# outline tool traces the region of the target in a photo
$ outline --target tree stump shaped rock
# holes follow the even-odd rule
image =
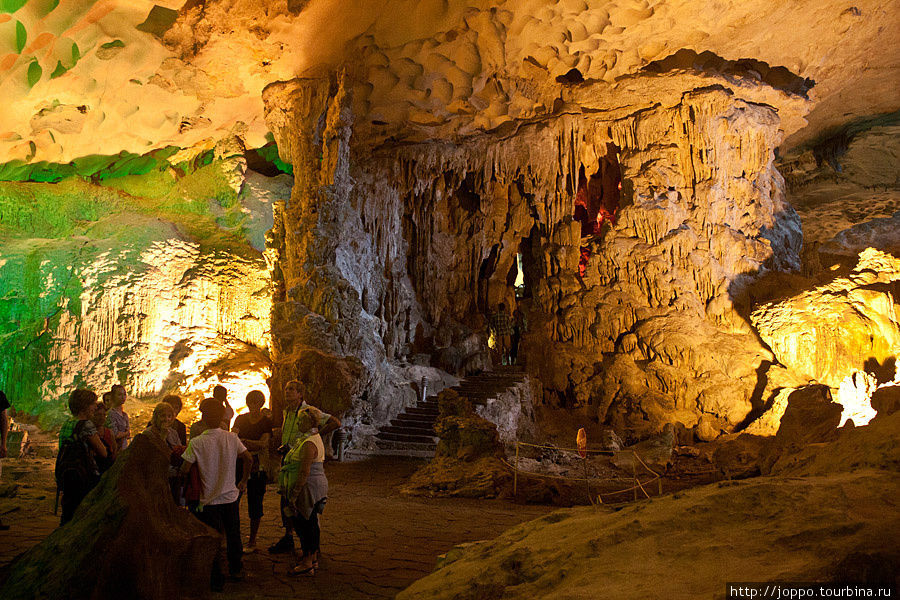
[[[29,600],[39,598],[59,600],[97,600],[114,598],[148,600],[205,597],[209,592],[212,563],[221,541],[220,535],[173,502],[167,478],[169,459],[168,448],[146,435],[138,435],[77,509],[72,521],[57,529],[39,544],[24,554],[11,565],[0,594],[6,600]]]

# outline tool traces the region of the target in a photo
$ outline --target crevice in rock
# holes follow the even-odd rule
[[[800,77],[790,72],[786,67],[780,66],[772,67],[764,61],[748,58],[733,60],[725,59],[709,51],[698,53],[693,50],[684,48],[665,58],[650,62],[641,70],[645,73],[658,74],[685,70],[712,75],[722,75],[746,79],[752,79],[787,93],[807,98],[808,91],[815,85],[815,80]]]

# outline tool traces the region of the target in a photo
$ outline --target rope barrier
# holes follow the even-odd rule
[[[596,481],[610,481],[621,482],[632,481],[632,478],[609,478],[595,477],[591,478],[575,477],[570,477],[561,475],[545,474],[520,470],[506,460],[501,458],[500,460],[510,469],[519,473],[539,478],[564,480],[571,481],[585,481],[589,482]]]
[[[662,495],[662,476],[649,467],[634,450],[585,450],[561,448],[554,446],[533,444],[516,441],[516,464],[512,465],[507,460],[501,459],[506,466],[514,471],[514,495],[517,495],[518,473],[538,478],[590,483],[603,481],[612,482],[619,482],[634,481],[634,486],[610,492],[601,492],[596,495],[598,499],[602,504],[602,495],[614,495],[629,492],[634,492],[636,501],[638,489],[648,498],[652,497],[643,486],[658,481],[658,493]],[[601,454],[611,456],[621,453],[629,453],[633,457],[631,478],[573,477],[522,471],[518,467],[520,446],[552,450],[557,452],[582,453]],[[641,482],[636,473],[636,465],[634,461],[636,461],[653,476],[646,481]],[[586,456],[580,459],[585,461]],[[585,462],[585,473],[587,474]]]
[[[581,451],[573,448],[562,448],[555,446],[543,445],[539,445],[516,441],[516,445],[522,446],[566,452],[577,453]],[[614,455],[619,452],[630,452],[632,451],[599,450],[586,450],[587,453],[598,454]]]

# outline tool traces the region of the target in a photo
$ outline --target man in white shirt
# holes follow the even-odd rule
[[[195,462],[198,468],[203,492],[195,515],[202,521],[225,536],[230,578],[243,579],[242,558],[243,551],[240,532],[239,499],[246,486],[253,458],[236,434],[220,429],[225,411],[224,405],[215,399],[207,398],[200,405],[202,419],[207,428],[202,434],[191,439],[183,455],[182,472],[186,474]],[[214,562],[211,583],[214,590],[221,591],[224,583],[221,558],[218,554]],[[236,484],[236,465],[238,457],[242,459],[243,472],[240,481]]]

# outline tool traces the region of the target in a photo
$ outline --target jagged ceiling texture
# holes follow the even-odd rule
[[[898,4],[889,0],[865,0],[852,5],[834,0],[808,0],[786,3],[760,1],[642,0],[510,0],[503,2],[468,0],[387,1],[301,0],[100,0],[4,0],[0,5],[0,84],[5,107],[0,118],[0,160],[67,162],[82,156],[126,151],[141,154],[162,147],[210,146],[219,138],[238,133],[251,148],[264,144],[262,89],[270,83],[344,67],[356,83],[354,106],[361,136],[380,140],[411,135],[416,139],[493,130],[515,121],[539,118],[565,109],[567,89],[584,81],[592,94],[606,92],[594,111],[615,109],[618,87],[665,73],[689,74],[752,85],[761,82],[796,97],[807,89],[812,102],[808,128],[801,119],[785,120],[789,146],[797,144],[854,119],[900,109],[897,44]]]

